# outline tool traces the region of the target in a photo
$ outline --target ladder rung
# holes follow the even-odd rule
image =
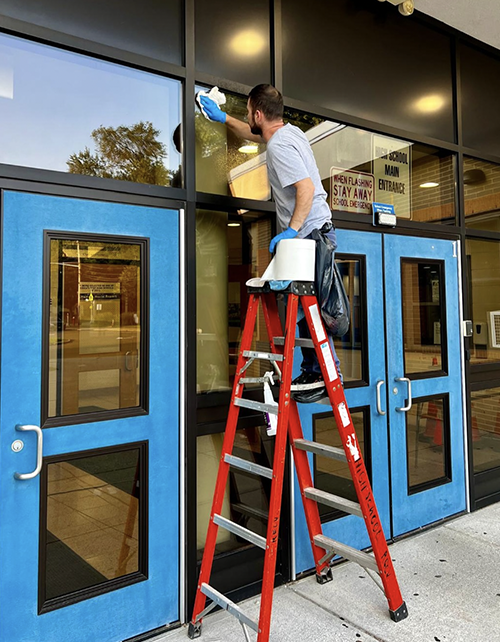
[[[307,338],[300,338],[296,337],[294,346],[301,347],[310,348],[314,349],[314,344],[312,340]],[[275,345],[284,345],[285,339],[284,337],[274,337],[273,341]]]
[[[239,398],[234,399],[234,404],[241,407],[266,413],[277,415],[278,413],[278,406],[250,400]]]
[[[363,517],[362,511],[360,505],[347,499],[334,495],[313,487],[304,488],[304,494],[307,498],[343,511],[361,517]]]
[[[336,459],[340,461],[347,462],[347,458],[344,451],[342,449],[327,445],[302,439],[295,439],[294,444],[297,449],[306,451],[321,456],[329,458]]]
[[[323,535],[316,535],[314,538],[314,542],[318,547],[322,548],[326,551],[330,551],[335,553],[340,556],[355,562],[364,568],[370,569],[378,573],[379,571],[376,560],[373,556],[331,539]]]
[[[263,466],[243,459],[232,455],[226,454],[224,458],[225,462],[236,468],[271,479],[272,479],[273,475],[272,469]]]
[[[267,546],[265,538],[221,516],[222,515],[215,514],[213,519],[215,524],[222,527],[236,535],[265,550],[266,550]]]
[[[206,583],[202,583],[201,588],[201,592],[222,608],[227,611],[232,615],[236,617],[239,621],[248,626],[256,632],[259,633],[259,628],[258,623],[253,620],[243,612],[243,610],[237,605],[215,589]]]
[[[231,503],[231,509],[247,517],[252,517],[264,521],[268,522],[268,512],[263,510],[240,503]]]
[[[257,351],[251,351],[245,350],[243,352],[243,356],[248,358],[257,359],[261,359],[271,361],[283,361],[283,355],[274,353],[263,352]]]

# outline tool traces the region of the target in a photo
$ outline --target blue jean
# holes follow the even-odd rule
[[[301,366],[302,372],[320,374],[321,370],[315,350],[311,348],[301,348],[303,358]],[[328,328],[325,327],[325,329],[332,352],[335,364],[342,382],[342,376],[340,368],[340,362],[336,353],[333,340],[333,336],[328,332]],[[304,316],[298,323],[299,336],[302,338],[311,338],[306,318]],[[335,229],[333,228],[325,234],[331,241],[336,249],[337,246],[336,235]],[[305,238],[311,238],[310,235]]]

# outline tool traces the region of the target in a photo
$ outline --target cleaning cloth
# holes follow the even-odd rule
[[[211,120],[207,114],[200,100],[200,96],[206,96],[212,100],[216,103],[218,107],[226,103],[226,98],[225,94],[221,92],[217,86],[215,86],[209,91],[202,90],[198,92],[196,96],[196,100],[204,116],[209,120]]]

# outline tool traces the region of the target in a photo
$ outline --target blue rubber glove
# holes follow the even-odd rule
[[[287,239],[292,239],[296,237],[299,232],[290,227],[289,227],[279,234],[274,237],[271,241],[269,248],[269,253],[273,253],[277,244],[280,240]]]
[[[215,102],[206,96],[202,95],[199,99],[206,113],[211,120],[216,122],[225,123],[227,117],[226,113],[221,110]]]

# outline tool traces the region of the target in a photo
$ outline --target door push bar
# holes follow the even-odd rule
[[[25,432],[32,431],[37,433],[37,454],[36,467],[34,471],[30,473],[21,473],[15,472],[14,477],[19,480],[28,480],[37,476],[40,472],[42,467],[43,449],[43,434],[41,428],[35,425],[21,425],[17,424],[14,428],[18,431]]]
[[[408,404],[405,406],[400,408],[396,408],[397,411],[402,412],[407,412],[411,409],[412,405],[412,397],[411,382],[409,378],[405,377],[394,378],[396,382],[407,382],[408,388]]]

